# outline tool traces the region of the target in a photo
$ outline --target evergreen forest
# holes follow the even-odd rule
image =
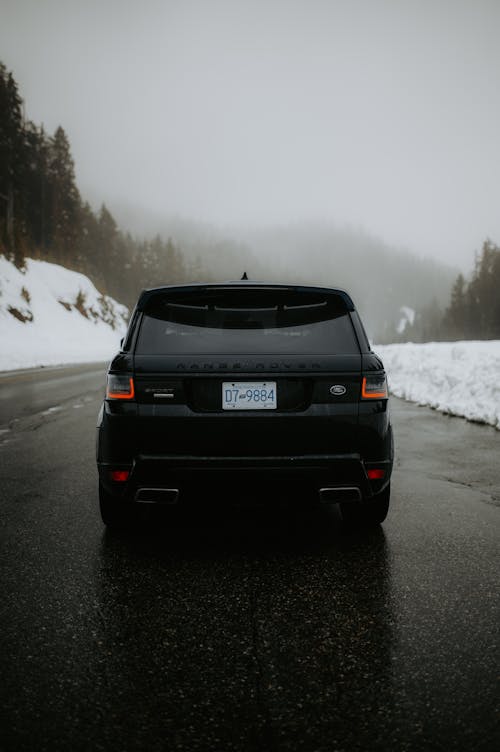
[[[130,306],[134,305],[139,289],[157,284],[179,282],[192,277],[192,269],[186,267],[182,255],[170,238],[165,241],[159,237],[149,240],[139,241],[120,231],[113,216],[104,203],[96,213],[81,196],[75,181],[75,171],[69,142],[63,127],[58,127],[53,135],[47,134],[42,127],[24,119],[22,102],[14,76],[0,62],[0,252],[22,269],[26,257],[50,261],[87,275],[101,291]]]

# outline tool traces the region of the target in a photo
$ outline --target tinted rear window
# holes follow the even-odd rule
[[[144,314],[136,347],[137,354],[268,354],[358,354],[359,349],[351,321],[343,302],[333,296],[329,298],[314,296],[287,299],[283,297],[239,295],[232,294],[206,300],[174,300],[160,299],[153,301]]]

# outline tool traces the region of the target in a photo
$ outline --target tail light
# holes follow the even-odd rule
[[[382,468],[369,468],[367,471],[367,475],[370,481],[371,480],[380,480],[384,478],[385,476],[385,470]]]
[[[374,399],[388,399],[388,393],[387,382],[385,374],[374,374],[374,375],[363,376],[362,383],[361,397],[363,400]]]
[[[128,480],[130,473],[128,470],[112,470],[110,473],[112,481],[115,482],[125,482]]]
[[[106,398],[117,400],[133,400],[135,395],[133,378],[129,375],[121,374],[108,374],[107,379]]]

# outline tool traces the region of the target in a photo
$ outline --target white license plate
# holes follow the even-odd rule
[[[277,393],[276,382],[224,382],[222,385],[222,406],[224,410],[250,410],[277,409]]]

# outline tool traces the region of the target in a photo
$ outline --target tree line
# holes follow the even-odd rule
[[[484,242],[481,253],[476,257],[474,270],[468,283],[461,274],[457,277],[451,293],[451,301],[445,315],[445,324],[451,336],[458,339],[487,339],[500,338],[500,248],[489,239]]]
[[[452,287],[449,300],[443,303],[435,299],[416,314],[414,322],[404,328],[403,332],[398,333],[391,327],[391,332],[385,332],[381,341],[389,342],[406,341],[424,342],[432,340],[441,341],[472,339],[484,340],[489,339],[500,339],[500,247],[487,238],[483,244],[481,251],[476,254],[473,271],[467,280],[461,272],[457,277]]]
[[[74,165],[68,138],[63,128],[58,126],[54,134],[47,134],[43,127],[23,118],[23,103],[14,76],[0,62],[0,252],[22,269],[26,256],[60,264],[88,275],[100,290],[132,306],[140,289],[157,284],[180,282],[204,274],[199,262],[194,267],[185,261],[181,252],[171,239],[138,240],[120,230],[109,209],[103,204],[96,213],[81,196],[76,184]]]

